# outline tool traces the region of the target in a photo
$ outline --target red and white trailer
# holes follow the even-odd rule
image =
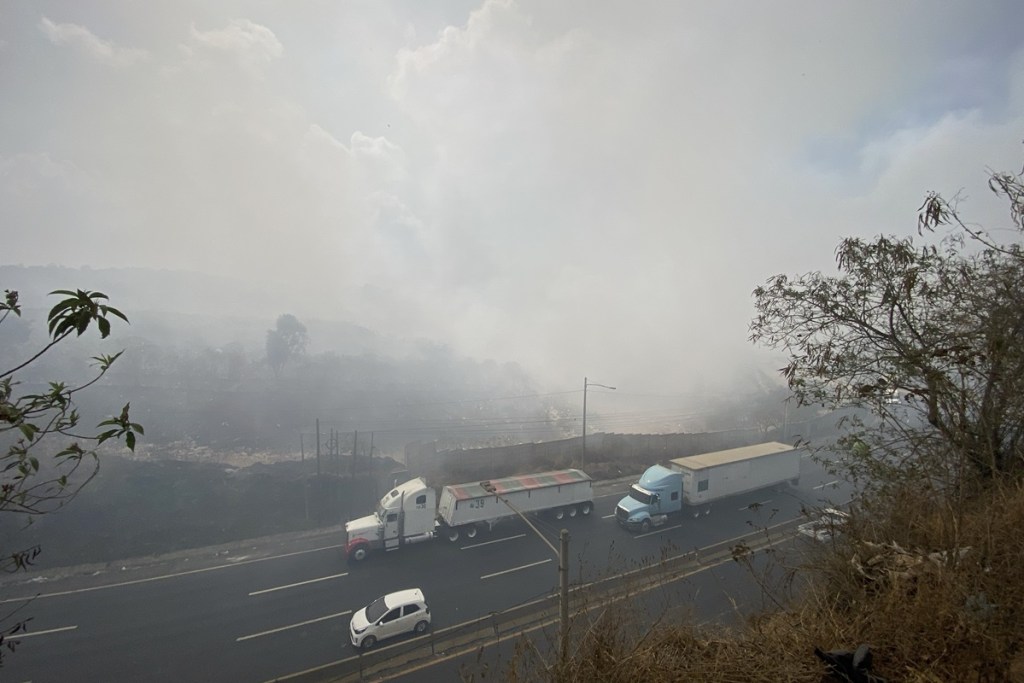
[[[421,478],[414,479],[398,486],[383,497],[373,514],[346,523],[346,554],[349,560],[361,561],[373,550],[395,550],[405,545],[443,537],[453,542],[463,536],[474,539],[480,530],[489,530],[502,520],[522,514],[548,514],[555,519],[590,515],[593,509],[593,482],[589,475],[577,469],[566,469],[441,487],[440,495]]]

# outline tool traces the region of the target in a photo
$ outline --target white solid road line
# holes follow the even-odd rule
[[[62,627],[42,631],[18,633],[16,634],[8,634],[5,639],[15,641],[25,638],[62,632],[76,630],[78,625]]]
[[[472,549],[510,540],[512,540],[525,537],[525,533],[518,535],[507,537],[502,538],[471,545],[460,547],[460,550]]]
[[[669,527],[665,527],[652,531],[645,533],[632,535],[634,539],[642,538],[661,533],[667,531],[681,528],[682,524]]]
[[[613,511],[613,513],[601,517],[601,519],[607,519],[615,517],[615,513]]]
[[[328,576],[318,578],[291,584],[250,592],[248,595],[253,596],[305,585],[333,579],[345,577],[348,573],[344,573]]]
[[[292,629],[319,622],[344,616],[352,613],[352,610],[346,610],[346,611],[312,619],[298,623],[277,628],[262,632],[236,638],[236,642],[240,642]]]
[[[551,562],[550,558],[541,561],[502,571],[486,575],[480,576],[481,580],[490,578],[506,574],[528,568]]]
[[[835,485],[839,483],[838,480],[832,480],[834,481],[829,482],[813,487],[815,490],[819,490],[829,486]]]

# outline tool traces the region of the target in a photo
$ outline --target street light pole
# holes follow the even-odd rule
[[[586,424],[587,402],[587,390],[588,382],[586,376],[584,380],[583,397],[583,406],[582,429],[582,451],[580,468],[584,467],[586,455]]]
[[[583,399],[582,437],[582,443],[581,468],[584,466],[586,457],[586,426],[587,404],[587,390],[588,386],[596,386],[612,390],[616,390],[616,387],[595,383],[589,383],[587,377],[584,378]]]
[[[568,661],[569,645],[569,569],[568,561],[569,555],[569,531],[563,528],[560,532],[560,550],[558,558],[559,563],[560,611],[560,652],[561,674],[565,675],[565,667]]]
[[[525,522],[552,551],[558,559],[560,639],[559,656],[562,667],[568,661],[569,622],[569,531],[563,528],[560,532],[560,548],[556,549],[552,543],[545,537],[523,513],[514,506],[503,496],[498,493],[495,487],[490,481],[481,482],[482,488],[489,493],[493,494]]]

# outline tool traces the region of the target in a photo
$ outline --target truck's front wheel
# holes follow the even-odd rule
[[[651,523],[649,519],[644,519],[642,522],[640,527],[641,533],[648,533],[651,527]]]
[[[369,551],[365,545],[359,545],[350,552],[348,556],[349,560],[356,562],[361,562],[366,559]]]

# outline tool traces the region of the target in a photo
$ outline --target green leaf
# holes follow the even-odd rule
[[[126,322],[129,322],[127,316],[117,309],[113,307],[107,306],[105,310],[107,314],[116,316]]]

